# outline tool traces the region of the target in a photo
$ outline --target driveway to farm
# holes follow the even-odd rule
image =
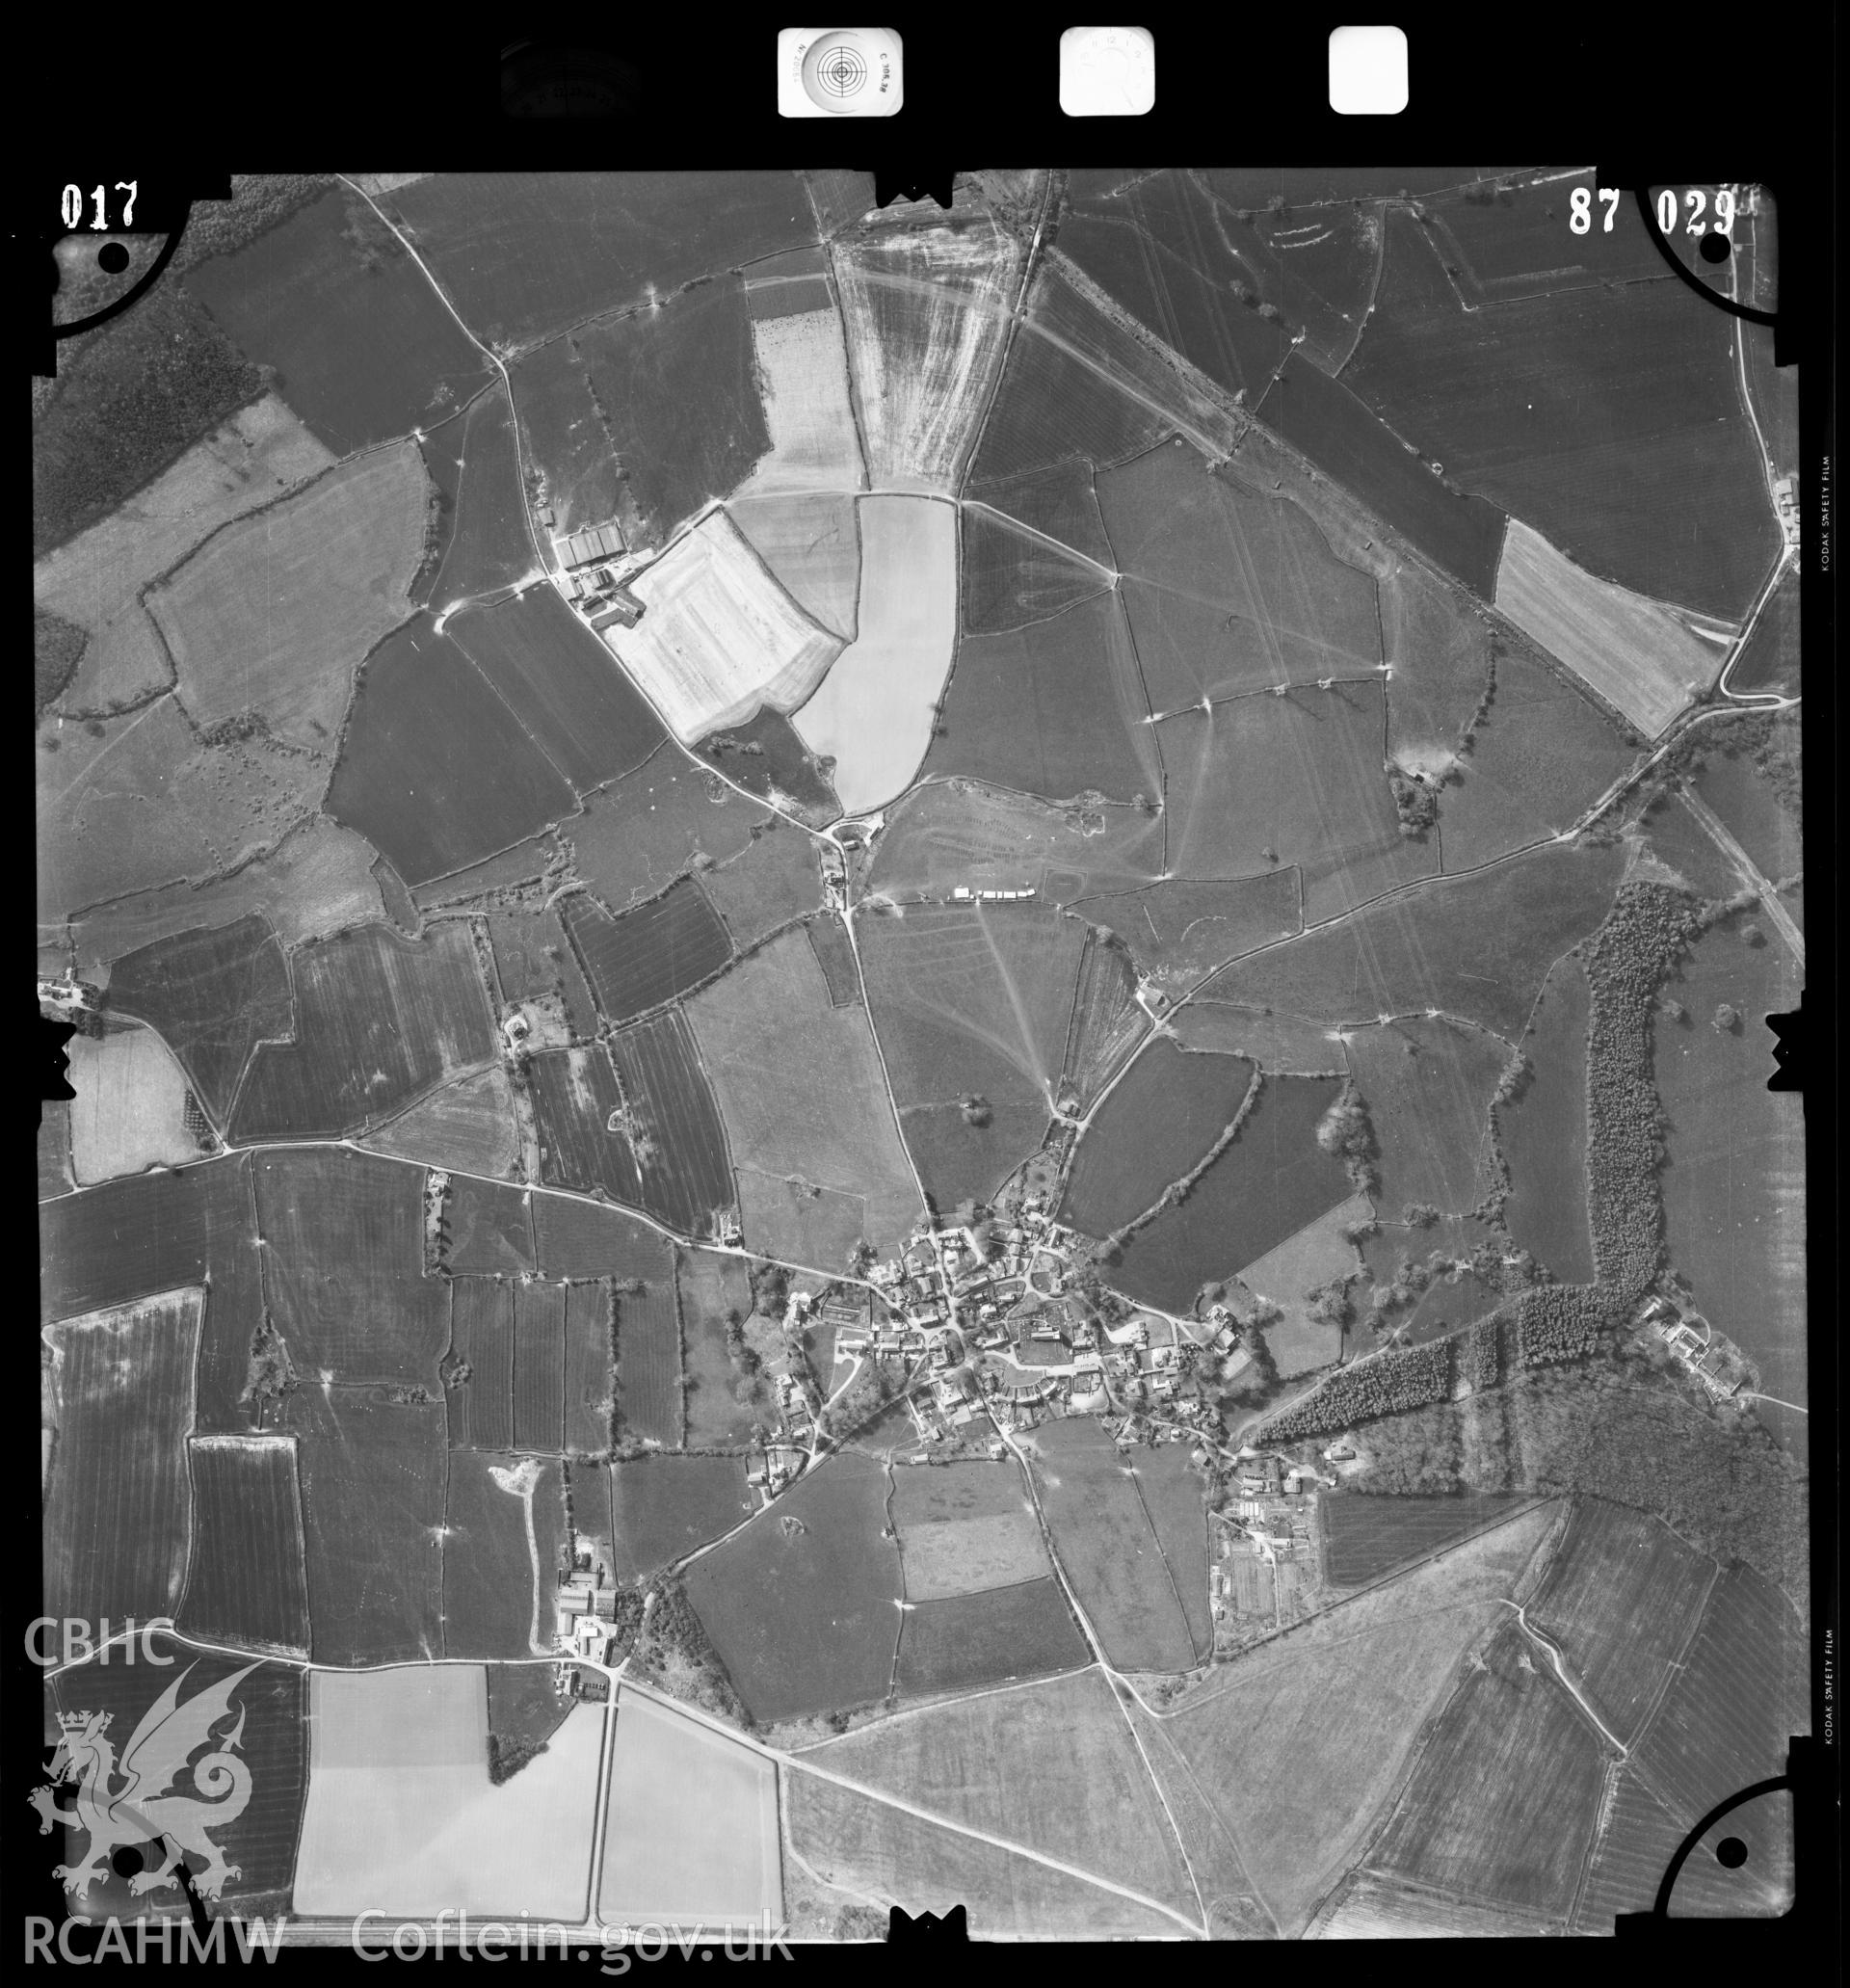
[[[1560,1681],[1599,1732],[1617,1750],[1622,1760],[1629,1759],[1629,1750],[1610,1730],[1569,1674],[1560,1652],[1550,1638],[1528,1623],[1523,1605],[1501,1597],[1504,1605],[1512,1607],[1524,1635],[1548,1657]]]
[[[1683,786],[1680,798],[1719,849],[1730,859],[1743,884],[1758,894],[1761,909],[1782,935],[1801,969],[1805,965],[1805,937],[1777,897],[1773,885],[1761,875],[1749,855],[1705,800],[1689,785]]]

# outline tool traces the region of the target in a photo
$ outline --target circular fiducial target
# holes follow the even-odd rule
[[[803,63],[803,83],[808,96],[821,108],[836,112],[853,108],[868,85],[871,69],[865,53],[849,35],[837,34],[821,38],[807,52]]]

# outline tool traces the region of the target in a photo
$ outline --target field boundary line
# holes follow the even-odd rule
[[[1774,888],[1731,832],[1690,783],[1683,784],[1678,797],[1714,844],[1735,867],[1741,882],[1755,889],[1760,900],[1760,907],[1784,939],[1802,971],[1806,963],[1804,936],[1780,901]]]
[[[1683,1675],[1691,1650],[1700,1636],[1715,1591],[1722,1578],[1722,1569],[1713,1559],[1709,1559],[1709,1576],[1699,1606],[1692,1611],[1689,1630],[1678,1645],[1675,1655],[1667,1659],[1657,1687],[1638,1719],[1629,1754],[1634,1756],[1642,1750],[1650,1736],[1661,1708],[1669,1697],[1673,1683]]]
[[[1276,1912],[1252,1876],[1245,1849],[1229,1820],[1208,1795],[1185,1754],[1159,1725],[1152,1730],[1167,1748],[1171,1758],[1192,1789],[1212,1821],[1226,1837],[1250,1895],[1257,1901],[1278,1936],[1282,1936],[1282,1929]],[[1203,1906],[1203,1929],[1208,1927],[1208,1917]],[[1184,1852],[1184,1859],[1193,1879],[1193,1869]],[[1152,1768],[1151,1778],[1154,1783],[1156,1779]],[[1149,1713],[1150,1709],[1146,1706],[1144,1710]]]
[[[780,1852],[786,1853],[819,1888],[839,1893],[846,1897],[875,1909],[890,1910],[897,1900],[884,1900],[874,1895],[862,1893],[821,1876],[797,1848],[793,1822],[789,1811],[787,1776],[780,1772],[778,1779]]]
[[[965,455],[952,485],[962,499],[1000,393],[1018,328],[1025,320],[1027,298],[1048,216],[1055,202],[1057,169],[1046,167],[1041,207],[1023,262],[1021,280],[1009,315],[993,377],[980,418],[971,427]],[[998,233],[1004,233],[991,209],[989,219]]]
[[[980,510],[998,522],[1002,527],[1018,536],[1050,546],[1063,555],[1097,573],[1109,585],[1114,585],[1123,576],[1067,543],[1034,527],[980,498],[965,497],[959,500],[964,508]],[[1040,619],[1045,621],[1059,618],[1057,614]]]
[[[923,1702],[907,1705],[865,1725],[788,1751],[792,1759],[822,1751],[844,1739],[878,1729],[885,1730],[903,1720],[941,1711],[950,1707],[977,1703],[987,1698],[1038,1688],[1103,1669],[1095,1658],[1070,1669],[1030,1678],[1012,1679],[965,1692],[953,1692]],[[1007,1584],[1011,1586],[1029,1585],[1026,1581]]]

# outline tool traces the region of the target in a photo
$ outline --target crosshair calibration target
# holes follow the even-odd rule
[[[858,92],[866,80],[867,70],[865,62],[853,47],[841,45],[828,51],[818,64],[816,73],[818,83],[829,94],[843,100]]]

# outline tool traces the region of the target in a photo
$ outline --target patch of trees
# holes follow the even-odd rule
[[[1530,1366],[1577,1361],[1612,1347],[1614,1336],[1625,1324],[1625,1312],[1599,1286],[1544,1285],[1523,1293],[1516,1305],[1517,1345],[1521,1363]]]
[[[1476,1393],[1494,1389],[1501,1377],[1501,1354],[1503,1332],[1502,1313],[1494,1312],[1473,1324],[1464,1340],[1462,1354],[1465,1377]]]
[[[1389,782],[1399,822],[1401,835],[1411,838],[1422,836],[1439,819],[1439,801],[1437,788],[1394,770],[1389,776]]]
[[[1324,1153],[1342,1157],[1352,1187],[1359,1193],[1371,1194],[1379,1187],[1377,1167],[1378,1148],[1366,1105],[1352,1082],[1347,1084],[1318,1125],[1314,1137]]]
[[[41,715],[68,684],[89,643],[86,630],[47,610],[35,606],[35,715]]]
[[[692,1697],[703,1709],[748,1725],[752,1723],[740,1706],[723,1663],[678,1580],[670,1578],[657,1587],[633,1659],[639,1669],[661,1683],[677,1674],[685,1680],[691,1672]]]
[[[1452,1383],[1452,1341],[1441,1339],[1421,1347],[1375,1356],[1334,1374],[1314,1394],[1265,1424],[1268,1441],[1287,1441],[1394,1415],[1447,1396]]]
[[[33,470],[33,530],[35,558],[100,519],[166,468],[198,439],[266,390],[266,376],[229,342],[198,306],[172,283],[157,283],[134,309],[99,328],[92,340],[67,341],[60,356],[61,378],[36,427]],[[86,349],[72,358],[68,347],[80,341]]]
[[[488,1736],[488,1769],[491,1783],[498,1786],[509,1780],[533,1759],[548,1751],[549,1741],[542,1739],[512,1738],[490,1732]]]
[[[1657,1173],[1663,1157],[1661,1116],[1652,1065],[1651,1016],[1659,990],[1676,961],[1701,928],[1701,916],[1684,894],[1662,886],[1636,884],[1621,888],[1611,914],[1587,948],[1587,968],[1592,996],[1588,1034],[1588,1118],[1587,1165],[1594,1251],[1599,1283],[1621,1306],[1632,1303],[1651,1286],[1660,1268],[1662,1213]]]
[[[245,1386],[240,1396],[241,1402],[262,1403],[277,1402],[298,1385],[286,1345],[266,1313],[251,1336]]]
[[[979,1094],[969,1094],[961,1100],[961,1110],[965,1123],[976,1128],[986,1127],[992,1122],[993,1114],[992,1107],[987,1099]]]

